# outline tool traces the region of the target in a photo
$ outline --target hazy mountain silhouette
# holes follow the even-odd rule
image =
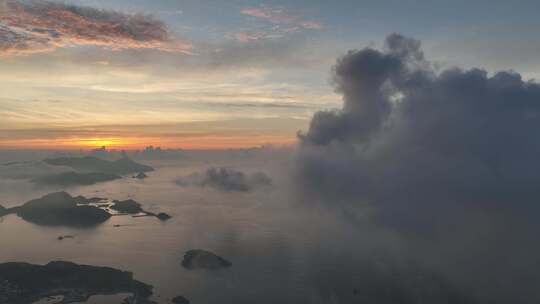
[[[122,178],[121,176],[114,174],[110,173],[96,172],[82,173],[74,172],[66,172],[63,173],[48,175],[32,179],[32,182],[42,185],[58,185],[63,186],[86,185],[92,185],[100,182],[104,182]]]
[[[94,206],[85,205],[81,206],[77,204],[77,199],[65,192],[57,192],[48,194],[38,199],[31,200],[21,206],[12,208],[8,210],[11,213],[15,213],[25,220],[36,224],[45,225],[88,226],[96,225],[109,219],[111,215],[106,211]]]
[[[24,263],[13,262],[0,264],[0,303],[21,304],[33,303],[47,297],[61,295],[65,297],[62,303],[85,302],[93,295],[102,295],[124,293],[132,293],[134,298],[147,299],[152,293],[152,286],[133,279],[133,273],[106,267],[100,267],[85,265],[80,265],[70,262],[54,261],[43,266]]]
[[[88,156],[83,157],[65,157],[46,159],[43,161],[49,165],[58,166],[66,166],[78,171],[87,172],[97,172],[121,175],[134,173],[154,171],[152,167],[138,163],[125,156],[115,161],[110,161]]]

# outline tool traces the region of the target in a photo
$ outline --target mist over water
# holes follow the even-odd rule
[[[338,244],[330,241],[341,227],[316,210],[309,211],[295,201],[291,191],[291,182],[286,169],[291,161],[291,155],[269,158],[264,155],[239,160],[224,153],[218,159],[200,160],[144,161],[156,169],[144,181],[127,177],[120,180],[88,186],[64,189],[71,194],[114,199],[133,199],[141,203],[147,211],[169,213],[173,218],[165,222],[149,217],[114,216],[106,222],[95,227],[81,229],[41,226],[26,222],[14,215],[5,216],[0,224],[0,260],[44,264],[53,260],[64,260],[84,264],[112,267],[133,272],[135,278],[154,286],[154,300],[160,303],[168,303],[170,298],[183,294],[195,303],[241,303],[245,301],[261,303],[291,303],[319,301],[324,302],[324,297],[334,297],[333,292],[322,294],[314,275],[326,268],[346,267],[348,262],[332,257],[353,250],[347,243],[346,235],[340,234]],[[215,188],[186,187],[178,186],[175,181],[179,177],[206,170],[211,162],[212,166],[232,167],[245,172],[263,171],[273,178],[272,186],[249,192],[225,192]],[[210,250],[230,260],[234,265],[229,269],[210,271],[189,271],[180,266],[184,251],[197,248]],[[2,205],[13,206],[61,189],[31,185],[25,180],[2,179]],[[320,265],[320,270],[314,269],[313,252],[329,255],[328,266]],[[74,235],[73,239],[56,240],[60,235]],[[353,282],[349,282],[345,292],[352,295]]]
[[[435,287],[425,285],[427,279],[439,281],[439,277],[430,278],[432,271],[409,259],[405,245],[393,232],[375,227],[367,221],[360,225],[348,216],[302,200],[302,196],[296,191],[290,170],[294,167],[294,152],[262,152],[240,157],[236,153],[224,152],[202,157],[173,160],[147,160],[143,162],[155,168],[144,181],[128,177],[115,181],[65,189],[69,194],[114,199],[133,199],[142,204],[145,211],[169,213],[173,218],[163,223],[151,217],[114,216],[103,224],[89,228],[48,227],[31,224],[14,215],[5,216],[0,224],[0,260],[5,261],[22,261],[41,264],[54,260],[64,260],[82,264],[111,267],[133,272],[136,279],[155,286],[153,300],[159,303],[169,303],[172,296],[183,295],[195,303],[346,303],[363,299],[380,299],[390,303],[390,296],[381,296],[376,293],[398,293],[394,297],[409,297],[409,289],[421,287],[396,286],[402,282],[429,289]],[[272,185],[247,192],[224,191],[218,188],[179,186],[176,181],[179,177],[192,175],[214,166],[232,168],[246,173],[263,172],[272,179]],[[213,271],[187,270],[180,265],[184,253],[191,249],[206,249],[226,258],[234,264],[231,268]],[[27,181],[2,179],[1,184],[11,183],[14,187],[6,187],[2,195],[4,205],[13,206],[59,189],[26,185]],[[99,303],[117,303],[118,297],[100,297]],[[56,240],[60,235],[74,235],[72,239]]]

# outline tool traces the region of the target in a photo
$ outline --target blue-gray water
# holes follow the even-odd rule
[[[74,195],[95,196],[116,199],[133,198],[149,211],[166,212],[174,217],[165,223],[151,217],[133,218],[129,216],[115,216],[97,227],[81,229],[39,226],[26,222],[14,215],[5,216],[0,223],[0,261],[22,261],[41,264],[54,260],[64,260],[91,265],[108,266],[133,272],[135,278],[154,286],[154,301],[167,304],[173,296],[184,295],[195,303],[275,303],[322,302],[320,292],[312,278],[313,266],[306,253],[319,251],[325,233],[333,230],[318,212],[310,213],[294,202],[289,192],[290,182],[282,170],[283,162],[275,161],[272,165],[263,160],[243,161],[234,160],[208,163],[199,161],[163,161],[145,162],[157,168],[147,179],[139,180],[127,177],[120,180],[83,187],[63,188],[39,188],[23,180],[2,179],[0,205],[13,206],[56,190],[65,190]],[[273,185],[249,192],[225,192],[211,188],[181,187],[173,182],[179,177],[205,169],[211,165],[231,165],[246,171],[263,170],[273,178]],[[232,261],[233,268],[215,271],[196,271],[183,269],[180,264],[184,251],[197,248],[210,250]],[[118,303],[118,297],[99,297],[91,300],[101,303]],[[73,239],[57,240],[59,235],[74,235]],[[343,263],[339,261],[325,260],[329,262]]]
[[[161,304],[170,303],[170,299],[181,294],[195,303],[281,303],[449,303],[485,303],[481,301],[456,301],[455,293],[495,299],[508,288],[497,288],[505,277],[493,276],[478,263],[485,257],[484,251],[473,252],[470,248],[455,245],[469,242],[476,243],[476,234],[471,234],[465,225],[459,243],[447,238],[431,238],[425,234],[418,236],[401,232],[376,222],[374,206],[360,201],[355,202],[355,209],[341,203],[339,208],[331,208],[302,194],[301,185],[295,182],[295,162],[291,154],[273,151],[251,154],[227,152],[180,157],[175,160],[137,160],[156,168],[147,179],[140,180],[129,177],[96,185],[66,188],[37,187],[26,180],[11,178],[42,172],[44,168],[9,166],[0,171],[0,205],[14,206],[51,192],[65,190],[71,194],[122,200],[130,198],[140,202],[147,211],[166,212],[173,217],[165,223],[153,217],[114,216],[103,224],[87,229],[39,226],[24,221],[15,215],[5,216],[0,223],[0,262],[19,261],[42,264],[56,259],[91,265],[112,267],[133,272],[136,279],[155,286],[153,300]],[[177,183],[178,179],[212,167],[227,167],[247,173],[263,172],[272,178],[272,185],[260,185],[249,192],[237,192]],[[231,268],[214,271],[185,269],[181,265],[183,254],[189,249],[205,249],[224,257],[234,263]],[[124,295],[91,297],[90,304],[119,304]],[[3,157],[0,153],[0,163],[19,160],[24,157]],[[61,240],[56,239],[65,235],[75,236]]]

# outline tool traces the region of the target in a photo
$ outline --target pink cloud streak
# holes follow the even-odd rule
[[[173,38],[164,23],[149,16],[140,14],[127,14],[119,12],[102,10],[47,1],[0,0],[0,55],[43,52],[65,47],[81,45],[91,45],[107,47],[114,50],[129,49],[155,49],[170,52],[188,53],[192,46],[190,42]]]
[[[274,8],[266,6],[255,8],[246,8],[241,11],[242,14],[251,16],[263,19],[275,24],[281,24],[297,26],[301,27],[305,29],[322,29],[322,24],[316,21],[304,20],[298,16],[293,15],[286,13],[284,9],[280,8]]]

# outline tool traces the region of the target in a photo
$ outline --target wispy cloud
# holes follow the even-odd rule
[[[114,50],[129,49],[155,49],[170,52],[188,53],[192,46],[190,42],[184,41],[173,37],[164,23],[150,16],[141,14],[129,14],[61,3],[45,1],[0,0],[0,55],[42,52],[64,47],[83,45],[103,46]]]
[[[248,42],[253,40],[257,40],[269,38],[270,33],[266,31],[259,31],[261,30],[255,31],[250,30],[246,30],[244,31],[240,31],[233,34],[234,39],[241,42]]]
[[[237,41],[246,42],[263,39],[274,38],[279,38],[292,33],[300,32],[304,30],[318,30],[323,28],[322,24],[316,21],[303,19],[299,16],[287,13],[283,8],[275,8],[266,6],[246,8],[240,10],[242,14],[264,20],[272,24],[272,27],[264,30],[244,30],[237,32],[232,35]]]
[[[244,30],[237,32],[232,35],[237,41],[244,42],[254,41],[264,39],[281,38],[288,34],[299,32],[301,31],[301,27],[284,27],[276,25],[271,28],[264,30]]]
[[[250,8],[246,8],[241,11],[241,13],[247,15],[259,18],[264,19],[274,24],[280,24],[293,26],[300,27],[306,29],[322,29],[322,24],[316,21],[305,20],[298,16],[289,14],[282,8],[274,8],[267,6],[260,6],[262,7]]]

